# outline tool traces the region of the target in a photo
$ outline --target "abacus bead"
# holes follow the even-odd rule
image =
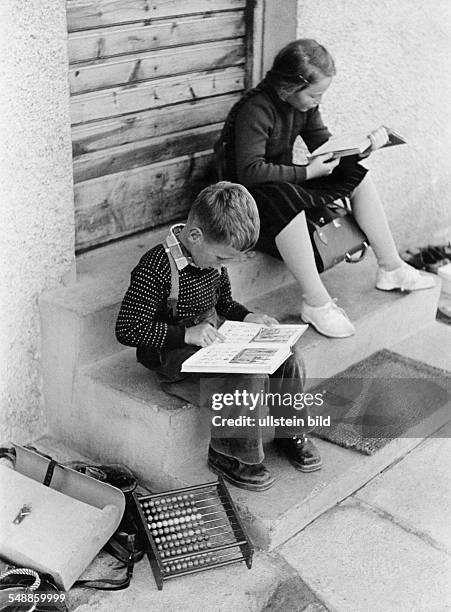
[[[182,562],[182,569],[187,569],[187,564],[186,562]]]

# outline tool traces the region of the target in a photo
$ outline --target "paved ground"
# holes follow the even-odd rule
[[[131,588],[119,593],[78,593],[72,604],[78,612],[141,612],[212,611],[349,612],[444,612],[451,609],[451,476],[449,468],[451,452],[451,424],[448,424],[354,494],[318,518],[292,539],[271,553],[257,553],[252,571],[239,566],[196,575],[168,583],[162,592],[157,592],[147,561],[139,563]],[[91,576],[106,568],[101,566],[91,568]]]
[[[434,437],[425,441],[395,465],[391,467],[343,502],[324,514],[279,549],[279,554],[298,572],[327,608],[337,612],[439,612],[451,609],[451,476],[449,468],[451,453],[451,425],[440,430]]]

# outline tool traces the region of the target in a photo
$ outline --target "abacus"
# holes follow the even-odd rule
[[[250,570],[252,563],[253,549],[230,495],[220,477],[218,481],[155,494],[143,495],[133,494],[136,515],[140,523],[143,542],[159,591],[163,588],[163,581],[176,577],[244,561]]]

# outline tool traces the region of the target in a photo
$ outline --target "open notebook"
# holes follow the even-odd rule
[[[225,321],[219,330],[225,339],[224,343],[218,341],[207,347],[201,349],[183,363],[182,372],[231,373],[257,373],[272,374],[288,358],[292,351],[292,347],[309,326],[307,325],[281,325],[267,326],[258,324],[230,321]]]

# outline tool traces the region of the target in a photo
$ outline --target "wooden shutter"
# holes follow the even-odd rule
[[[252,0],[103,0],[67,0],[73,153],[75,189],[76,243],[79,251],[183,217],[199,190],[214,179],[212,171],[212,148],[228,110],[240,96],[248,81],[251,42]]]

